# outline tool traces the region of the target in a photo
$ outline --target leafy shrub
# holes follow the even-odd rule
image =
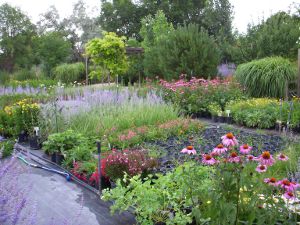
[[[53,73],[55,77],[55,79],[60,81],[64,83],[70,83],[76,81],[78,81],[84,79],[85,69],[85,67],[83,63],[79,62],[80,63],[66,64],[62,64],[58,66],[53,69]]]
[[[133,176],[139,174],[146,173],[150,170],[154,168],[157,164],[156,160],[151,157],[149,157],[145,151],[137,150],[125,150],[123,151],[114,151],[108,155],[105,159],[105,164],[104,175],[115,181],[118,179],[124,178],[123,177],[125,173],[131,176]]]
[[[289,125],[292,127],[297,127],[300,123],[300,101],[297,99],[293,100],[293,111],[291,111],[291,102],[280,102],[274,99],[260,98],[248,99],[250,100],[238,101],[229,103],[226,108],[231,111],[234,121],[242,125],[249,127],[267,128],[271,128],[275,126],[276,121],[281,121],[284,125],[289,121]]]
[[[158,75],[163,78],[169,80],[176,78],[178,75],[183,73],[188,75],[189,77],[196,76],[207,78],[210,76],[215,76],[217,71],[217,66],[220,60],[220,56],[218,48],[213,38],[211,38],[205,30],[201,29],[198,25],[192,24],[187,26],[179,27],[166,35],[162,36],[158,42],[153,48],[150,62],[146,54],[145,60],[148,60],[146,65],[145,63],[145,70],[151,71],[151,67],[157,67],[159,71],[154,74],[147,74],[151,77]]]
[[[164,94],[163,96],[167,101],[171,101],[173,103],[183,112],[187,114],[193,114],[197,115],[206,114],[210,111],[208,108],[210,104],[217,104],[223,112],[227,103],[233,100],[241,99],[245,99],[246,97],[241,89],[237,83],[217,79],[213,80],[208,80],[192,78],[190,81],[186,81],[183,79],[177,80],[179,81],[169,83],[165,81],[161,81],[161,86]]]
[[[236,71],[235,76],[240,83],[245,86],[248,93],[253,97],[268,97],[281,98],[285,96],[286,83],[288,83],[291,81],[295,81],[296,77],[296,69],[288,60],[281,57],[267,57],[267,58],[251,61],[251,62],[239,65]]]
[[[262,99],[251,99],[244,101],[238,101],[234,103],[229,103],[227,109],[231,111],[234,121],[239,124],[244,125],[248,127],[269,128],[274,127],[277,120],[279,116],[279,101],[271,99],[266,99],[260,98]]]
[[[84,146],[88,146],[88,139],[81,134],[76,132],[72,130],[67,130],[67,131],[60,133],[56,133],[49,135],[48,140],[43,143],[43,148],[47,153],[52,154],[52,153],[59,152],[65,155],[68,155],[71,150],[78,146],[82,144]]]
[[[9,156],[13,153],[14,145],[14,141],[10,140],[5,141],[1,142],[0,143],[0,159],[3,158],[5,158]]]
[[[12,79],[14,80],[23,81],[31,79],[35,79],[36,78],[35,74],[31,71],[26,69],[21,69],[12,74]]]
[[[8,73],[4,71],[0,71],[0,84],[6,84],[8,81],[9,83],[10,77],[9,73]]]
[[[38,126],[38,122],[40,111],[40,106],[36,103],[29,99],[23,99],[12,106],[10,107],[8,106],[4,109],[7,113],[12,115],[14,122],[16,135],[23,131],[27,133],[28,134],[33,134],[33,128]]]
[[[161,223],[172,224],[187,224],[192,222],[193,215],[189,212],[194,204],[201,204],[201,202],[206,202],[206,196],[213,182],[209,178],[213,171],[210,167],[204,167],[192,162],[188,162],[180,166],[173,171],[166,174],[165,176],[157,174],[155,178],[151,175],[142,181],[139,176],[135,176],[132,178],[125,176],[125,180],[129,182],[128,187],[123,187],[120,180],[117,181],[117,187],[110,190],[104,190],[102,200],[114,200],[114,205],[110,208],[113,213],[117,211],[117,210],[124,211],[128,210],[131,206],[135,208],[136,218],[139,224],[157,224]]]

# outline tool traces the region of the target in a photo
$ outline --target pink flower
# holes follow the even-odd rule
[[[278,187],[279,185],[282,189],[283,188],[287,191],[292,192],[296,190],[299,186],[299,184],[294,182],[290,182],[288,179],[284,179],[277,182]]]
[[[278,155],[277,159],[281,161],[287,161],[289,159],[286,155],[282,154]]]
[[[262,166],[263,165],[271,166],[273,165],[275,161],[271,154],[270,155],[269,151],[267,151],[263,152],[259,157],[258,160]]]
[[[207,154],[203,154],[202,157],[202,163],[208,165],[213,165],[219,162],[211,156],[213,155]]]
[[[247,145],[248,144],[243,144],[245,145],[240,146],[240,152],[243,154],[249,154],[252,149],[252,147]]]
[[[263,165],[259,165],[258,167],[257,165],[256,171],[260,173],[266,172],[267,170],[267,166]]]
[[[219,155],[227,151],[228,149],[221,144],[218,145],[213,149],[212,154],[215,155]]]
[[[232,152],[230,155],[229,160],[228,158],[228,162],[237,163],[239,163],[241,160],[237,153],[236,152]]]
[[[225,145],[227,147],[234,146],[238,145],[238,143],[236,139],[232,133],[227,133],[227,134],[221,137],[223,145]]]
[[[272,186],[278,186],[276,178],[272,177],[273,178],[266,178],[265,177],[264,182]]]
[[[257,157],[256,157],[252,155],[247,155],[247,161],[257,161],[258,160]]]
[[[287,199],[290,200],[295,200],[296,198],[293,192],[285,192],[283,196]]]
[[[190,154],[194,155],[197,154],[197,153],[193,146],[187,146],[187,147],[181,150],[181,153],[192,155]]]

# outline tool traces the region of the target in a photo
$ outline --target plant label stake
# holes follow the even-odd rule
[[[101,188],[102,190],[101,183],[101,145],[100,141],[97,141],[98,158],[98,177],[99,181],[98,179],[99,185],[99,193],[101,196]]]

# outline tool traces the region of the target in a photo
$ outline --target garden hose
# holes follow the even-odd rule
[[[57,170],[44,166],[42,166],[28,162],[27,160],[19,155],[16,157],[18,158],[22,161],[29,166],[36,168],[38,168],[43,169],[47,171],[52,172],[65,176],[66,180],[69,181],[71,180],[71,177],[69,173],[64,172]]]

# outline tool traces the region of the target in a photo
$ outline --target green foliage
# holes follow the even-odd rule
[[[251,62],[239,65],[235,74],[236,79],[244,86],[249,94],[254,97],[268,97],[283,98],[285,95],[285,91],[286,83],[289,83],[291,81],[295,81],[296,77],[296,71],[294,66],[286,59],[279,57],[270,57],[262,59],[251,61]]]
[[[86,46],[86,54],[91,57],[92,62],[96,65],[101,66],[104,70],[108,70],[109,74],[114,77],[119,74],[125,73],[128,67],[127,60],[125,53],[125,46],[124,37],[118,37],[115,33],[109,32],[111,33],[105,32],[103,33],[104,37],[102,39],[98,38],[93,39],[88,42]]]
[[[0,159],[3,158],[5,158],[11,156],[13,152],[14,148],[14,141],[12,140],[5,140],[7,141],[0,142]]]
[[[279,118],[279,102],[275,100],[269,99],[251,99],[244,101],[238,101],[235,103],[230,102],[226,108],[230,110],[234,120],[236,122],[239,124],[244,125],[248,127],[269,128],[274,127],[277,119]]]
[[[118,0],[112,1],[102,0],[100,19],[100,24],[104,30],[116,32],[120,35],[123,35],[127,37],[135,37],[139,40],[143,39],[138,35],[141,28],[141,20],[149,15],[155,15],[159,10],[163,12],[170,23],[172,23],[174,27],[191,24],[192,23],[198,24],[208,30],[210,35],[217,36],[221,28],[231,34],[232,8],[230,2],[227,0],[197,0],[175,1],[163,0],[159,1],[147,0]]]
[[[128,210],[131,207],[133,207],[137,216],[136,217],[138,223],[143,224],[165,223],[168,224],[187,224],[192,222],[193,215],[188,212],[191,208],[199,205],[206,201],[206,197],[211,188],[212,181],[209,178],[214,171],[209,167],[204,167],[192,162],[188,162],[180,166],[173,171],[168,173],[164,176],[159,174],[155,177],[151,175],[143,181],[137,176],[130,178],[126,175],[123,180],[129,183],[127,187],[123,187],[120,180],[117,181],[117,187],[110,190],[104,190],[102,198],[104,201],[113,200],[114,204],[111,208],[112,212]]]
[[[240,49],[241,53],[241,58],[236,61],[243,62],[250,61],[255,59],[273,56],[280,56],[291,59],[292,61],[296,60],[297,56],[297,41],[300,35],[300,31],[299,29],[300,23],[299,16],[295,15],[290,15],[285,12],[278,12],[267,19],[262,21],[259,25],[249,25],[248,30],[246,35],[240,36],[237,43]]]
[[[31,71],[27,69],[21,69],[19,70],[18,70],[12,74],[12,79],[14,80],[21,81],[25,81],[30,79],[34,79],[35,78],[35,74]]]
[[[4,71],[0,71],[0,84],[4,84],[8,82],[9,82],[10,78],[10,77],[9,73]]]
[[[67,131],[60,133],[56,133],[49,135],[49,136],[47,141],[43,143],[43,148],[47,153],[52,154],[52,153],[59,152],[65,155],[69,154],[70,153],[68,152],[82,144],[82,148],[83,146],[87,146],[88,139],[81,134],[76,132],[72,130],[67,130]],[[77,152],[73,153],[76,154],[76,153]]]
[[[11,72],[16,68],[20,67],[23,68],[29,68],[34,61],[34,57],[32,47],[32,40],[35,33],[35,28],[28,17],[18,8],[13,7],[6,3],[0,5],[0,68]]]
[[[53,69],[53,74],[56,80],[58,80],[64,83],[71,83],[75,81],[79,81],[83,79],[84,78],[85,68],[84,64],[80,62],[79,63],[67,64],[63,64],[58,66]]]
[[[158,75],[168,80],[176,78],[181,74],[187,74],[189,78],[195,76],[207,78],[207,77],[216,75],[216,69],[220,59],[219,55],[219,51],[214,39],[210,37],[206,31],[202,29],[197,25],[187,25],[189,26],[179,27],[174,31],[165,36],[162,36],[157,45],[154,46],[151,54],[156,54],[152,56],[152,63],[145,62],[145,72],[149,71],[148,74],[153,76]],[[151,68],[154,64],[158,69],[156,74],[151,73]]]
[[[50,75],[53,68],[59,64],[66,62],[71,52],[71,45],[69,41],[64,39],[64,38],[60,33],[56,32],[49,32],[45,34],[44,34],[39,37],[36,38],[35,43],[36,41],[35,49],[37,56],[40,60],[42,63],[44,67],[44,69],[48,76]]]
[[[188,86],[186,87],[182,87],[176,90],[175,91],[167,88],[162,89],[164,94],[163,96],[165,100],[169,101],[176,105],[180,110],[180,112],[190,115],[204,115],[211,111],[210,105],[213,104],[222,111],[224,111],[227,104],[231,101],[241,99],[246,99],[247,97],[240,88],[238,84],[234,83],[223,83],[216,80],[211,81],[216,83],[208,83],[206,87],[206,85],[197,85],[192,88]]]
[[[34,132],[33,128],[38,126],[38,120],[40,113],[40,107],[36,102],[35,104],[32,100],[26,99],[25,99],[18,102],[10,107],[8,106],[4,109],[13,119],[13,125],[15,126],[14,131],[16,136],[22,132],[25,132],[31,136]]]

